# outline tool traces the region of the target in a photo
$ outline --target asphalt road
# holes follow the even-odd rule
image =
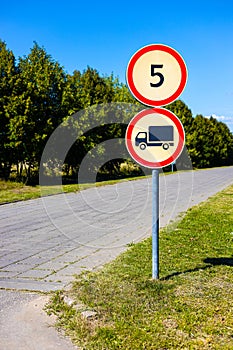
[[[42,348],[48,350],[73,350],[74,346],[66,339],[55,331],[54,327],[48,327],[54,322],[42,310],[47,300],[46,296],[38,294],[39,291],[49,291],[67,287],[72,279],[73,274],[77,274],[87,269],[94,269],[115,258],[118,254],[126,249],[129,243],[139,241],[151,234],[151,204],[152,200],[151,179],[136,180],[109,186],[86,190],[76,194],[59,195],[0,206],[0,350],[38,350]],[[233,183],[233,167],[229,167],[192,172],[182,172],[166,176],[160,175],[160,226],[164,226],[172,222],[173,227],[182,216],[188,208],[205,200],[212,195]]]

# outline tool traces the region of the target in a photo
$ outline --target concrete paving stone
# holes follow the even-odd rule
[[[15,253],[15,251],[14,251],[3,249],[1,250],[0,248],[0,260],[5,257],[9,254]]]
[[[23,249],[21,248],[16,250],[8,255],[7,257],[17,259],[24,259],[26,257],[32,256],[34,253],[33,248],[32,250],[32,246],[30,249],[24,248]]]
[[[57,230],[52,233],[54,234],[50,234],[48,235],[49,241],[52,240],[57,240],[59,244],[59,242],[67,241],[67,239],[62,232],[58,231],[58,229],[55,229]]]
[[[40,249],[33,250],[33,247],[31,250],[28,254],[28,258],[39,257],[43,259],[50,259],[50,260],[57,256],[59,250],[54,251],[51,247],[43,245],[43,246],[40,247]]]
[[[47,269],[54,270],[56,271],[61,269],[65,267],[66,264],[64,262],[54,261],[56,260],[53,260],[49,261],[40,265],[40,268],[43,269]]]
[[[43,243],[40,250],[37,254],[41,256],[50,255],[52,258],[57,256],[59,252],[64,251],[64,252],[67,250],[62,248],[61,244],[55,244],[57,245],[51,244],[53,245]]]
[[[18,273],[14,271],[4,271],[0,270],[0,278],[9,278],[16,277]]]
[[[17,222],[17,227],[15,227],[13,223],[6,226],[5,225],[4,229],[0,232],[3,233],[16,236],[20,233],[24,233],[26,232],[30,234],[30,233],[34,231],[31,226],[30,223],[26,223],[23,219],[21,223]]]
[[[88,262],[86,261],[88,260],[82,259],[81,260],[73,264],[68,265],[68,266],[61,270],[56,273],[58,273],[66,275],[71,275],[77,274],[85,269],[87,270],[91,270],[94,265],[92,266],[90,263],[90,258]]]
[[[92,255],[81,260],[80,261],[79,263],[89,269],[92,264],[94,267],[98,267],[101,266],[117,257],[119,254],[126,250],[126,248],[124,247],[118,247],[120,248],[115,248],[111,250],[107,249],[102,249],[98,251]]]
[[[101,232],[98,232],[97,229],[93,228],[92,231],[93,232],[84,232],[86,233],[82,235],[78,235],[80,236],[75,238],[77,239],[79,245],[86,246],[84,247],[90,248],[94,247],[95,249],[95,245],[93,244],[93,240],[94,241],[102,235],[104,231],[102,229]],[[86,229],[85,227],[84,230]]]
[[[126,233],[122,234],[122,229],[119,233],[119,230],[115,231],[114,235],[110,233],[105,235],[100,236],[92,239],[88,244],[91,244],[93,247],[98,248],[109,248],[111,249],[112,247],[126,245],[131,242],[131,238],[128,236],[130,236],[128,232],[129,229],[125,227],[124,229],[127,234]],[[138,236],[137,231],[134,231],[133,234],[134,238]]]
[[[49,235],[46,237],[42,239],[44,240],[40,240],[40,244],[43,245],[53,248],[52,247],[60,246],[63,241],[64,240],[59,237],[50,237]]]
[[[37,245],[42,246],[46,243],[46,246],[50,246],[52,245],[47,242],[48,238],[48,237],[44,239],[42,239],[39,237],[29,237],[24,239],[24,249],[27,249],[27,247],[32,247],[36,248]],[[21,244],[22,246],[22,242],[21,240]],[[35,236],[35,233],[34,234]]]
[[[67,251],[75,248],[76,249],[80,247],[80,245],[76,241],[69,238],[65,238],[67,239],[63,241],[62,242],[61,244],[65,251],[66,248]]]
[[[92,256],[88,256],[90,257],[86,257],[73,264],[71,264],[62,270],[64,274],[77,274],[79,269],[84,269],[91,270],[94,268],[95,268],[100,265],[99,259],[98,261]]]
[[[49,283],[49,281],[43,281],[20,279],[6,279],[0,278],[0,289],[24,290],[47,292],[59,290],[63,288],[66,284],[65,283],[57,282],[53,282]]]
[[[82,247],[80,248],[76,248],[64,254],[57,257],[56,260],[56,261],[60,262],[62,261],[67,263],[71,263],[79,260],[94,253],[96,250],[96,248]]]
[[[31,250],[31,251],[35,249],[34,246],[32,249],[32,244],[30,248],[30,241],[24,241],[24,239],[20,242],[22,243],[15,243],[14,241],[14,237],[12,237],[11,241],[7,242],[6,245],[7,246],[11,246],[13,252],[14,250],[17,255],[17,252],[23,251],[27,252],[25,251]],[[13,254],[12,255],[13,257]]]
[[[32,255],[32,249],[28,250],[24,249],[19,249],[15,250],[15,251],[8,254],[7,257],[14,258],[23,259],[24,257],[30,255],[28,254]]]
[[[103,247],[110,248],[116,245],[115,243],[121,238],[121,239],[127,237],[127,234],[122,234],[122,230],[121,232],[115,231],[114,235],[111,233],[107,233],[104,235],[94,238],[93,239],[91,243],[94,247],[105,248]],[[135,231],[134,234],[135,236]]]
[[[41,218],[35,216],[35,213],[26,213],[28,214],[26,217],[25,213],[21,212],[22,215],[17,214],[18,219],[17,223],[18,223],[17,229],[19,230],[27,228],[31,228],[26,232],[36,230],[38,231],[41,230],[47,226],[54,230],[54,228],[51,223],[51,222],[48,221],[48,217],[46,221],[44,217],[43,223],[42,221],[41,223]],[[5,228],[5,230],[8,230],[8,232],[15,232],[16,228],[13,226],[11,222],[9,222],[9,217],[4,218],[6,219],[1,219],[1,221]],[[30,224],[30,219],[29,221],[30,215],[32,215],[35,217],[35,221],[34,222]]]
[[[21,262],[26,265],[29,265],[38,266],[48,261],[48,257],[43,257],[38,255],[40,254],[38,254],[28,257],[24,258]]]
[[[55,257],[61,254],[65,254],[65,253],[70,251],[72,249],[70,248],[64,248],[62,244],[63,243],[59,243],[59,244],[55,246],[55,245],[49,249],[48,250],[49,253]]]
[[[5,255],[0,258],[0,267],[3,263],[4,265],[6,261],[17,261],[17,259],[13,256],[18,252],[13,252],[15,253],[9,254],[9,253]]]
[[[147,230],[144,225],[141,229],[138,227],[134,229],[136,230],[130,231],[126,230],[127,233],[123,236],[120,231],[116,232],[114,236],[114,240],[111,234],[109,234],[102,238],[102,237],[92,242],[92,243],[98,247],[106,248],[107,250],[112,248],[113,247],[127,247],[127,245],[133,242],[141,240],[146,237],[147,237],[149,232],[151,232],[151,228],[149,225],[148,230]]]
[[[48,270],[42,269],[35,269],[35,268],[18,274],[17,277],[18,278],[28,278],[43,279],[52,274],[53,272],[52,270],[46,269]]]
[[[11,272],[19,272],[17,273],[28,271],[31,267],[31,266],[19,263],[15,263],[17,264],[13,264],[6,266],[7,267],[1,269],[2,271]]]
[[[45,278],[44,281],[44,282],[53,283],[62,283],[63,287],[64,287],[71,283],[74,279],[74,274],[71,274],[65,275],[58,272]],[[81,274],[79,273],[83,272],[83,269],[79,269],[77,272],[77,274]]]
[[[94,267],[89,265],[90,266],[75,265],[71,265],[57,272],[49,277],[50,278],[55,281],[60,280],[63,282],[63,281],[70,282],[74,281],[74,277],[75,275],[79,275],[85,271],[90,271],[94,269]]]
[[[63,261],[64,261],[65,265],[69,265],[78,261],[84,257],[77,256],[62,256],[56,260],[60,262]],[[85,257],[89,255],[85,255],[84,258]]]
[[[49,252],[41,252],[40,256],[41,258],[41,264],[39,265],[46,263],[48,263],[52,261],[57,258],[57,256],[60,254],[52,255],[54,254],[49,254]]]
[[[17,264],[19,260],[20,259],[3,259],[5,260],[1,260],[0,263],[0,269],[6,269],[7,267],[12,265],[13,267],[13,264]]]

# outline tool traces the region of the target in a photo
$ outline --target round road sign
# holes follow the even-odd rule
[[[175,161],[179,156],[183,149],[185,141],[185,133],[182,124],[175,114],[166,109],[160,108],[153,108],[141,111],[137,115],[133,117],[128,126],[126,132],[126,145],[129,152],[133,159],[142,166],[150,168],[161,168],[169,165]]]
[[[140,102],[146,105],[154,107],[164,106],[164,105],[169,104],[178,98],[184,89],[187,79],[187,69],[184,61],[180,54],[177,51],[170,47],[162,44],[151,44],[140,49],[132,56],[127,67],[126,76],[128,86],[133,96]]]

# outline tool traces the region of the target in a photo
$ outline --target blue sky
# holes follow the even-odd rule
[[[206,116],[214,115],[226,123],[233,132],[233,0],[211,1],[207,0],[185,1],[126,1],[119,0],[115,2],[105,1],[58,1],[33,1],[21,0],[1,3],[0,22],[0,38],[5,41],[16,57],[28,54],[35,40],[41,46],[70,73],[77,69],[83,71],[88,65],[98,70],[100,74],[109,74],[113,73],[125,83],[125,71],[129,60],[133,53],[143,46],[153,43],[162,43],[170,46],[177,50],[183,57],[188,68],[189,75],[186,87],[180,98],[188,105],[194,115],[199,114]]]

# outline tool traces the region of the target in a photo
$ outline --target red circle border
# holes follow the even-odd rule
[[[126,146],[131,156],[136,162],[145,167],[152,168],[161,168],[169,165],[175,161],[179,156],[184,148],[185,140],[185,134],[183,126],[181,122],[177,116],[169,110],[162,108],[153,108],[151,109],[146,109],[140,112],[132,118],[127,128],[126,133]],[[161,114],[172,120],[176,126],[179,134],[179,139],[178,144],[175,151],[172,156],[165,160],[161,162],[151,162],[147,161],[140,157],[138,155],[135,151],[132,145],[132,133],[136,123],[142,118],[147,115],[154,113]]]
[[[144,104],[149,106],[156,107],[163,106],[171,103],[177,99],[183,91],[185,87],[187,80],[188,74],[186,65],[183,59],[179,53],[171,47],[161,44],[152,44],[143,47],[136,52],[131,58],[127,67],[126,74],[126,79],[128,87],[134,97],[140,102]],[[166,52],[172,55],[177,61],[181,69],[181,80],[180,84],[178,88],[172,95],[165,99],[159,101],[155,101],[147,98],[140,94],[136,88],[133,79],[133,71],[135,64],[140,57],[144,54],[153,50],[158,50]]]

